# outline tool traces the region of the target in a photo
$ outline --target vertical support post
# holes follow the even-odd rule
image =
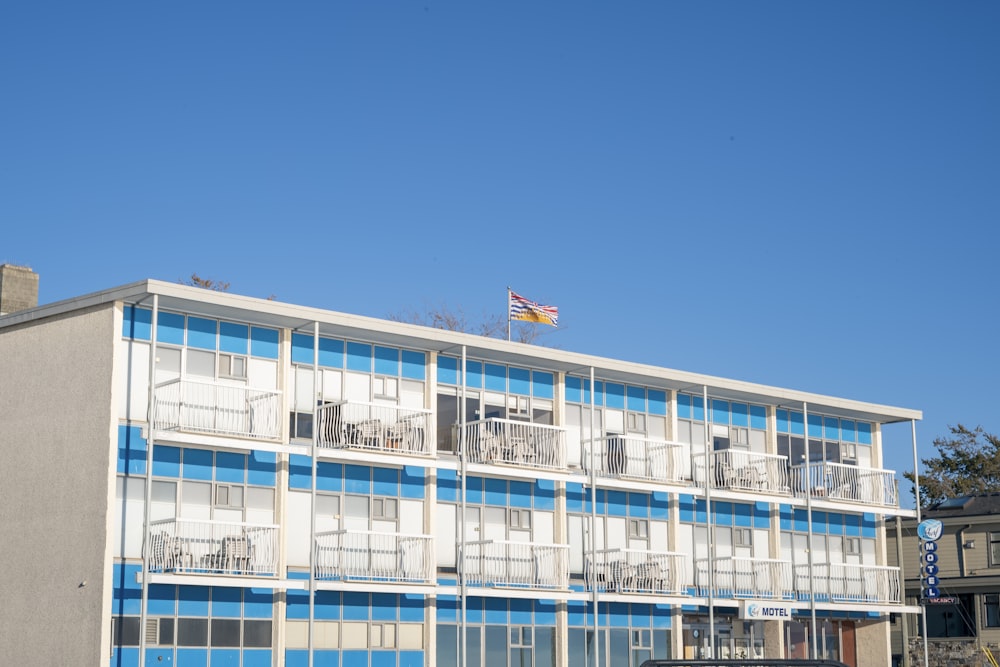
[[[813,547],[812,480],[810,467],[809,446],[809,430],[808,407],[807,403],[803,401],[803,416],[804,444],[806,455],[805,470],[807,510],[807,532],[809,584],[810,600],[811,634],[810,648],[811,652],[811,659],[818,660],[818,654],[817,619],[815,593]]]
[[[918,526],[921,522],[921,506],[919,464],[915,420],[911,420],[911,437],[914,467],[914,491],[915,499],[916,519]],[[924,667],[929,667],[929,654],[926,606],[921,607],[922,628],[924,655]],[[905,597],[905,583],[903,589]]]
[[[467,611],[467,587],[465,561],[467,547],[466,512],[467,478],[467,393],[467,348],[463,343],[461,353],[461,367],[460,371],[461,385],[459,417],[460,421],[459,436],[459,449],[461,482],[460,489],[461,496],[460,501],[460,548],[458,552],[458,570],[461,587],[460,624],[460,666],[464,667],[468,664],[467,625],[466,621]]]
[[[590,418],[589,438],[590,446],[590,479],[591,501],[590,542],[593,616],[594,624],[594,642],[595,660],[593,664],[602,664],[599,659],[600,653],[599,593],[596,583],[597,579],[596,574],[597,561],[596,556],[596,536],[597,528],[596,505],[597,501],[596,472],[596,444],[597,440],[595,436],[595,368],[591,365],[589,374],[590,390],[590,400],[589,404]]]
[[[147,606],[149,586],[149,542],[151,503],[151,490],[154,440],[154,421],[155,375],[158,316],[158,294],[153,294],[148,372],[147,417],[147,443],[145,481],[145,495],[141,559],[142,565],[141,575],[139,657],[139,667],[145,667],[146,642],[145,626],[147,621]],[[182,385],[178,384],[178,396],[182,394]]]
[[[309,566],[309,610],[308,633],[308,666],[312,667],[314,663],[315,596],[316,592],[315,572],[316,568],[316,503],[317,481],[317,448],[319,429],[318,397],[319,393],[318,370],[319,334],[319,325],[318,321],[313,324],[313,382],[311,403],[313,408],[312,437],[310,454],[311,462],[310,521]]]
[[[714,586],[715,546],[713,531],[712,498],[712,478],[714,474],[711,446],[712,441],[711,428],[709,417],[709,401],[707,391],[707,385],[703,385],[703,409],[704,443],[706,478],[705,484],[706,504],[706,522],[708,557],[708,565],[707,569],[709,594],[707,598],[709,613],[709,658],[715,658],[715,644],[716,640],[714,606]]]

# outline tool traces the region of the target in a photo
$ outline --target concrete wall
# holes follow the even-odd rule
[[[114,492],[113,453],[117,447],[112,385],[115,308],[109,305],[96,310],[0,329],[0,559],[4,570],[0,585],[0,662],[7,665],[105,665],[110,653],[111,579],[110,510]]]
[[[881,667],[891,665],[889,633],[890,625],[887,617],[883,619],[856,623],[856,638],[857,660],[858,667]]]

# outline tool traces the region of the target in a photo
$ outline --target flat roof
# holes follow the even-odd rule
[[[464,345],[468,357],[481,358],[546,370],[587,376],[592,366],[597,379],[699,393],[707,386],[711,397],[801,410],[804,402],[810,411],[880,423],[890,423],[922,419],[922,411],[865,402],[591,355],[383,319],[350,314],[155,280],[144,280],[122,286],[0,316],[0,328],[29,323],[81,309],[117,302],[151,307],[154,295],[158,296],[159,309],[295,330],[311,335],[317,323],[321,336],[351,338],[412,349],[459,355]]]

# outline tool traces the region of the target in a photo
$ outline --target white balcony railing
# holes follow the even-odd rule
[[[899,567],[852,564],[824,564],[814,564],[811,578],[808,565],[795,566],[796,589],[799,599],[808,600],[811,594],[821,601],[874,603],[885,604],[901,603]]]
[[[155,386],[152,416],[153,428],[162,431],[187,431],[262,440],[279,440],[281,436],[281,392],[255,389],[244,386],[183,379],[174,379]]]
[[[403,583],[433,583],[436,565],[432,536],[426,535],[389,534],[366,531],[339,530],[317,534],[315,546],[315,575],[318,580],[365,581]]]
[[[430,410],[403,408],[396,406],[349,402],[339,402],[325,405],[318,409],[318,447],[330,449],[359,449],[430,456],[434,453],[430,439]]]
[[[594,469],[598,477],[603,477],[646,480],[656,482],[678,483],[683,481],[685,460],[687,456],[684,446],[670,442],[629,435],[614,435],[601,438],[594,442],[585,442],[581,462],[584,469],[590,471],[593,450]]]
[[[594,561],[588,559],[586,575],[588,589],[604,592],[671,594],[678,595],[687,593],[687,585],[684,580],[685,558],[684,554],[630,549],[615,549],[596,552]]]
[[[278,526],[190,519],[166,519],[150,523],[150,531],[147,546],[147,555],[150,571],[158,573],[200,573],[228,575],[275,576],[278,570]]]
[[[795,592],[792,565],[790,561],[744,557],[729,557],[715,560],[713,565],[708,558],[696,561],[696,578],[700,595],[708,595],[710,590],[714,587],[714,595],[723,598],[756,599],[781,599],[790,600],[795,598]],[[709,586],[709,567],[713,567],[712,574],[712,587]]]
[[[787,457],[780,455],[760,453],[743,450],[728,449],[711,452],[711,464],[706,472],[705,454],[697,455],[695,463],[695,480],[703,484],[707,476],[712,488],[760,493],[781,494],[790,494]]]
[[[563,428],[505,419],[490,418],[469,423],[465,427],[465,441],[471,462],[478,463],[497,463],[536,468],[542,468],[563,470],[567,468],[566,435]]]
[[[464,574],[469,585],[538,589],[567,589],[569,580],[568,573],[569,546],[505,541],[479,541],[466,544],[463,558]]]
[[[795,466],[792,470],[792,477],[796,493],[801,495],[810,494],[815,498],[826,498],[841,501],[886,507],[896,507],[898,503],[897,487],[895,483],[895,471],[862,467],[838,463],[819,461]]]

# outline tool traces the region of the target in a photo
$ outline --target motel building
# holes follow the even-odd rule
[[[0,316],[0,437],[5,461],[0,471],[0,552],[8,574],[0,585],[0,648],[6,664],[134,666],[302,666],[634,667],[653,657],[823,657],[862,667],[890,664],[890,615],[920,612],[902,598],[900,569],[887,563],[886,524],[915,513],[900,507],[895,471],[882,468],[884,430],[901,429],[908,446],[919,411],[711,376],[145,279],[50,305],[32,305]]]

